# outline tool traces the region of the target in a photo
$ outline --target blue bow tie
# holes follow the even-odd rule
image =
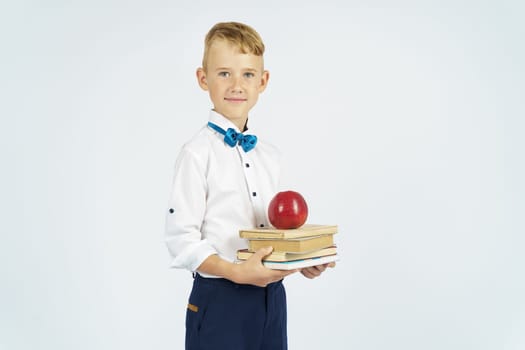
[[[225,131],[214,123],[208,122],[208,126],[223,135],[224,135],[224,139],[225,143],[232,147],[233,147],[237,144],[241,145],[242,149],[246,152],[252,150],[255,146],[257,142],[257,137],[254,135],[245,135],[241,133],[236,132],[233,128],[229,128]]]

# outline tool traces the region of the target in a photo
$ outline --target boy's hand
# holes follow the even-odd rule
[[[252,255],[249,259],[242,263],[237,265],[237,269],[234,282],[242,284],[250,284],[263,287],[271,283],[276,282],[293,273],[297,272],[299,270],[282,271],[284,270],[274,270],[266,268],[262,263],[263,258],[271,253],[273,249],[272,246],[260,249]]]
[[[330,263],[304,268],[301,269],[301,273],[306,277],[311,279],[315,278],[319,276],[325,271],[327,267],[333,268],[336,265],[335,262]]]

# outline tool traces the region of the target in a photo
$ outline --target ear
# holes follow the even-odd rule
[[[269,72],[270,71],[264,70],[261,77],[259,88],[259,93],[261,93],[266,89],[269,79],[270,75]]]
[[[208,91],[208,85],[206,77],[206,73],[203,68],[198,68],[196,72],[197,80],[198,78],[198,83],[201,88],[206,91]]]

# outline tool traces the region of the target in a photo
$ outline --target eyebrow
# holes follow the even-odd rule
[[[243,68],[240,70],[244,71],[251,72],[257,72],[258,70],[254,68]],[[233,68],[227,67],[219,67],[215,69],[217,71],[230,70]]]

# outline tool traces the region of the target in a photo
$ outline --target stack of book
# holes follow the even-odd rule
[[[288,270],[329,263],[338,260],[337,252],[333,237],[338,231],[337,225],[324,225],[306,224],[299,228],[295,229],[277,229],[271,228],[251,229],[239,230],[240,237],[244,238],[248,240],[248,249],[239,250],[237,253],[237,260],[242,261],[249,259],[258,249],[269,246],[273,247],[272,253],[263,259],[263,263],[267,268],[282,270]]]

